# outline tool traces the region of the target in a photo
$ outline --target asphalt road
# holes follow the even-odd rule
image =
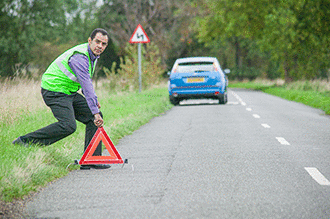
[[[203,100],[186,101],[145,125],[131,135],[123,138],[116,147],[123,158],[129,158],[129,163],[122,168],[122,165],[113,165],[109,170],[79,170],[71,172],[68,176],[58,180],[40,192],[26,207],[26,212],[33,218],[330,218],[330,153],[330,117],[319,110],[256,91],[239,90],[230,89],[229,94],[229,102],[225,105],[219,105],[215,102]]]

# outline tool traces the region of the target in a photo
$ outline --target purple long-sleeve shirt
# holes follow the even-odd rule
[[[75,74],[82,89],[82,91],[86,99],[88,105],[93,115],[94,115],[100,112],[98,108],[98,102],[96,94],[93,86],[91,77],[89,73],[89,60],[87,56],[80,54],[74,54],[69,60],[69,65],[72,70]],[[91,60],[92,68],[99,57],[100,56],[94,56],[88,44],[88,50]]]

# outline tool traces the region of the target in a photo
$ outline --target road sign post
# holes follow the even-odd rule
[[[138,64],[139,80],[139,92],[141,92],[142,88],[142,73],[141,58],[141,43],[138,43]]]
[[[131,37],[129,42],[132,43],[138,43],[138,65],[139,83],[139,92],[141,92],[142,88],[142,73],[141,56],[141,43],[149,43],[150,41],[147,35],[141,25],[139,24],[133,33],[133,34]]]

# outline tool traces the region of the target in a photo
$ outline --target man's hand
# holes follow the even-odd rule
[[[103,119],[99,113],[98,113],[94,115],[94,124],[98,127],[102,127],[104,122]]]

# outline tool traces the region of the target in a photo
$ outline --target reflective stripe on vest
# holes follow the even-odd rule
[[[58,58],[55,63],[56,63],[61,71],[70,79],[75,82],[78,82],[78,80],[76,76],[71,73],[68,69],[66,69],[62,62],[65,59],[63,58]]]

